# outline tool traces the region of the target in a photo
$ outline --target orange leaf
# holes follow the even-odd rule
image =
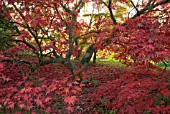
[[[69,97],[71,96],[67,96],[65,97],[64,98],[64,102],[70,104],[68,105],[73,104],[74,104],[75,100],[76,100],[76,96],[73,96]]]
[[[81,88],[77,86],[74,86],[74,89],[77,91],[81,91]]]
[[[41,100],[38,98],[39,99],[35,100],[36,104],[41,107],[43,108],[44,106]]]
[[[51,84],[53,85],[49,85],[51,86],[49,87],[47,92],[45,93],[47,94],[56,90],[56,85],[55,84]]]
[[[69,92],[69,88],[64,88],[64,91],[67,95]]]

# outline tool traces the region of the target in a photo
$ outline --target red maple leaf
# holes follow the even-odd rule
[[[15,104],[14,102],[10,102],[8,106],[8,108],[9,108],[13,109]]]
[[[67,111],[73,112],[73,107],[69,106],[68,105],[66,109],[69,110]]]
[[[64,88],[63,92],[64,91],[67,95],[69,92],[69,88]]]
[[[48,107],[45,111],[48,113],[52,112],[51,111],[51,107]]]
[[[6,19],[9,19],[11,17],[9,13],[7,11],[2,14],[4,15]]]
[[[45,98],[44,102],[46,103],[52,99],[50,97],[46,97],[48,98]]]
[[[25,106],[26,105],[22,104],[17,105],[22,109],[25,107]]]
[[[81,91],[81,88],[77,86],[74,86],[74,89],[77,91]]]
[[[50,86],[47,90],[46,94],[47,94],[56,90],[56,86],[57,85],[54,84],[50,85]]]
[[[68,96],[64,97],[64,102],[70,104],[68,105],[73,104],[74,104],[75,100],[76,100],[76,96]]]
[[[44,106],[41,100],[38,98],[39,99],[35,100],[36,104],[41,107],[43,108]]]

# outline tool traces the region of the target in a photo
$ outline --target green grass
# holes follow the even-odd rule
[[[114,59],[97,59],[96,63],[97,65],[106,66],[113,66],[117,67],[122,68],[126,67],[126,65],[122,64],[120,61],[113,58]],[[153,63],[157,66],[158,66],[163,69],[165,68],[165,64],[162,62],[158,63]],[[169,71],[170,71],[170,63],[166,63],[167,65],[166,70]]]
[[[111,66],[120,67],[124,67],[127,65],[122,64],[119,60],[111,59],[102,59],[104,60],[100,59],[97,59],[96,63],[97,65],[106,66]]]
[[[161,67],[163,70],[165,68],[165,64],[162,62],[158,62],[160,63],[156,63],[155,65]],[[168,63],[166,62],[167,67],[166,68],[167,71],[170,71],[170,62]]]

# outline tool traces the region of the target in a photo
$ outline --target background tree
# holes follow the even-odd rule
[[[3,51],[15,45],[14,44],[14,43],[11,42],[6,38],[11,37],[12,37],[12,34],[9,32],[15,29],[14,28],[13,24],[9,23],[11,22],[6,19],[5,18],[3,14],[1,12],[0,17],[0,38],[1,36],[0,41],[0,50]]]
[[[114,14],[114,10],[117,10],[115,4],[119,4],[121,2],[119,1],[115,1],[109,0],[109,2],[101,1],[108,9],[110,13],[110,17],[114,25],[112,32],[112,34],[108,34],[102,35],[106,37],[101,37],[100,40],[103,40],[103,44],[101,43],[96,44],[97,47],[101,47],[108,46],[108,48],[112,50],[116,53],[117,53],[116,58],[123,60],[126,64],[130,63],[134,65],[134,62],[136,65],[143,64],[148,65],[151,61],[158,62],[165,59],[169,58],[169,42],[163,43],[165,41],[170,38],[169,37],[169,30],[167,29],[162,30],[162,26],[163,28],[167,28],[169,25],[169,13],[168,0],[160,1],[152,1],[154,0],[146,1],[139,1],[135,4],[133,0],[127,1],[122,1],[122,4],[128,4],[123,6],[129,6],[129,1],[134,8],[128,12],[121,12],[124,17],[124,22],[122,23],[117,21],[120,18],[116,18]],[[159,45],[163,45],[160,47],[156,44],[154,44],[158,41],[159,41]],[[164,32],[162,31],[166,32],[166,35],[161,33]],[[135,41],[132,43],[133,37]],[[132,25],[131,26],[132,23],[137,23]],[[154,28],[152,28],[148,26],[152,26]],[[157,55],[159,52],[159,58]]]

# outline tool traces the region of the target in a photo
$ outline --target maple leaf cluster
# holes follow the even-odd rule
[[[136,67],[135,66],[133,70],[124,68],[118,68],[99,66],[90,66],[87,72],[87,77],[95,78],[102,86],[93,87],[90,83],[84,84],[79,83],[79,77],[75,77],[76,81],[72,81],[72,76],[66,67],[60,64],[51,64],[41,67],[31,74],[27,74],[30,70],[24,65],[20,63],[12,62],[1,62],[0,65],[0,94],[0,107],[4,112],[9,113],[13,110],[17,113],[22,113],[27,110],[31,113],[35,113],[35,108],[42,113],[56,113],[69,112],[67,113],[75,112],[78,110],[85,112],[97,112],[97,107],[95,106],[100,106],[98,99],[105,99],[102,104],[108,108],[108,110],[114,110],[118,113],[143,113],[144,111],[157,113],[158,111],[166,113],[169,109],[169,105],[166,105],[166,103],[161,101],[162,105],[158,106],[153,102],[158,98],[154,95],[163,96],[168,99],[170,92],[168,88],[169,82],[169,73],[167,72],[154,71],[150,69]],[[89,93],[84,93],[88,96],[83,96],[84,92],[84,88],[91,90]],[[81,104],[82,101],[86,101],[86,103]],[[74,73],[80,72],[80,69]],[[83,98],[80,100],[81,96]],[[90,89],[93,88],[93,91]],[[90,111],[90,107],[92,108]],[[19,108],[19,110],[15,109]]]
[[[154,72],[150,71],[144,74],[143,73],[139,73],[138,70],[131,71],[126,69],[124,70],[122,69],[123,72],[116,75],[118,75],[116,79],[105,82],[102,86],[97,87],[90,96],[92,100],[91,103],[91,107],[93,107],[94,111],[97,110],[98,106],[103,106],[103,105],[107,107],[107,110],[113,110],[117,113],[122,113],[120,114],[127,113],[142,113],[146,112],[151,113],[159,113],[157,112],[167,113],[169,112],[170,106],[168,105],[164,105],[163,101],[161,106],[157,106],[154,102],[157,98],[155,96],[156,93],[159,96],[165,96],[165,98],[169,98],[170,91],[166,86],[170,83],[166,80],[169,78],[167,74],[162,75],[162,73],[158,72]],[[100,104],[100,99],[105,99],[105,105],[104,102]],[[161,74],[162,77],[160,77]],[[127,73],[122,73],[125,72]]]
[[[12,110],[19,108],[19,110],[16,110],[16,113],[23,112],[27,110],[29,110],[32,114],[36,111],[33,109],[37,108],[40,112],[44,112],[48,113],[55,112],[55,113],[60,111],[59,109],[65,105],[66,107],[65,109],[61,109],[70,112],[74,111],[74,103],[78,101],[77,96],[81,92],[81,88],[85,85],[83,84],[78,83],[80,82],[69,80],[72,79],[72,78],[67,69],[62,70],[64,66],[57,66],[57,67],[52,65],[48,65],[44,67],[40,67],[37,71],[31,74],[28,74],[29,70],[28,68],[20,63],[12,62],[14,63],[6,62],[1,62],[0,65],[0,80],[1,78],[0,85],[0,93],[1,91],[0,98],[0,108],[4,111],[8,113]],[[59,105],[58,108],[54,108],[54,110],[51,106],[53,105]],[[51,69],[56,69],[56,71],[51,72],[50,68]]]
[[[150,64],[151,61],[157,63],[158,63],[163,60],[168,60],[170,57],[170,47],[170,43],[169,28],[168,30],[169,24],[169,18],[161,19],[165,21],[164,23],[160,22],[159,18],[155,20],[155,17],[150,17],[150,18],[144,15],[135,19],[125,21],[125,26],[120,25],[116,25],[113,29],[113,33],[117,35],[115,38],[106,38],[109,40],[115,43],[116,44],[109,44],[108,49],[112,50],[115,54],[115,58],[119,60],[122,60],[125,64],[130,65],[145,65]]]

